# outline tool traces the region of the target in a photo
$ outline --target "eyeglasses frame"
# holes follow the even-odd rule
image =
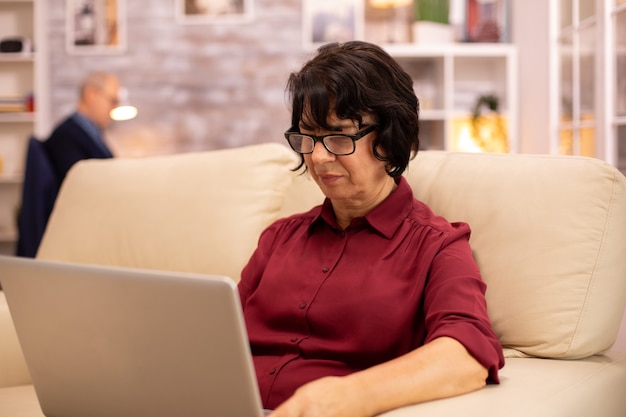
[[[347,156],[353,154],[356,150],[356,142],[375,130],[379,126],[375,123],[370,125],[365,126],[365,128],[354,135],[350,135],[341,133],[334,133],[323,135],[314,135],[304,134],[298,131],[287,130],[284,134],[285,138],[294,152],[301,154],[312,154],[318,141],[322,143],[325,149],[330,153],[337,156]],[[325,141],[326,137],[339,136],[346,137],[352,140],[353,146],[353,150],[348,153],[341,153],[339,154],[331,151]],[[294,149],[289,139],[289,135],[297,134],[302,136],[311,138],[313,141],[313,149],[309,152],[301,152]]]

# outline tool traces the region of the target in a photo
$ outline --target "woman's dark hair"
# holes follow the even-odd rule
[[[398,177],[404,172],[411,158],[417,154],[419,147],[419,102],[414,92],[412,79],[391,56],[378,46],[362,41],[328,44],[319,48],[316,56],[307,62],[299,72],[292,73],[288,79],[287,90],[292,103],[292,113],[291,130],[299,131],[299,123],[305,115],[308,122],[324,129],[330,129],[326,122],[330,111],[334,111],[338,118],[355,120],[361,125],[363,114],[370,114],[374,116],[378,125],[376,138],[372,145],[374,154],[378,159],[387,162],[386,171],[392,177]],[[295,170],[304,166],[304,158],[302,155],[300,164]]]

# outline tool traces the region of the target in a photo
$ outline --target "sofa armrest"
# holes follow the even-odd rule
[[[455,397],[400,408],[380,415],[380,417],[416,417],[420,416],[437,417],[462,416],[467,417],[501,416],[514,417],[557,417],[561,416],[576,417],[613,417],[626,415],[626,397],[623,392],[626,381],[626,354],[614,350],[604,355],[598,355],[578,360],[545,359],[537,358],[508,358],[505,366],[500,372],[501,384],[488,386],[475,392]]]
[[[4,292],[0,291],[0,387],[6,387],[30,384],[30,378],[17,336],[9,310],[5,297]]]

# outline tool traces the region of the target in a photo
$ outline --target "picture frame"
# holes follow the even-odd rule
[[[303,0],[303,45],[305,49],[314,49],[326,43],[333,42],[344,42],[363,38],[364,26],[364,8],[362,0]]]
[[[175,0],[175,13],[177,23],[190,25],[197,24],[246,23],[251,21],[253,17],[253,0]]]
[[[125,0],[66,0],[66,49],[69,54],[97,54],[120,53],[126,50],[126,7]]]

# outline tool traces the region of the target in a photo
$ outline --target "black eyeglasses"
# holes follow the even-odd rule
[[[309,154],[313,152],[316,142],[321,141],[327,151],[335,155],[340,156],[350,155],[355,152],[356,146],[355,142],[373,131],[377,128],[377,124],[371,124],[361,131],[354,135],[339,134],[335,133],[318,136],[303,134],[299,132],[289,131],[285,132],[284,135],[292,149],[296,152],[302,154]]]

